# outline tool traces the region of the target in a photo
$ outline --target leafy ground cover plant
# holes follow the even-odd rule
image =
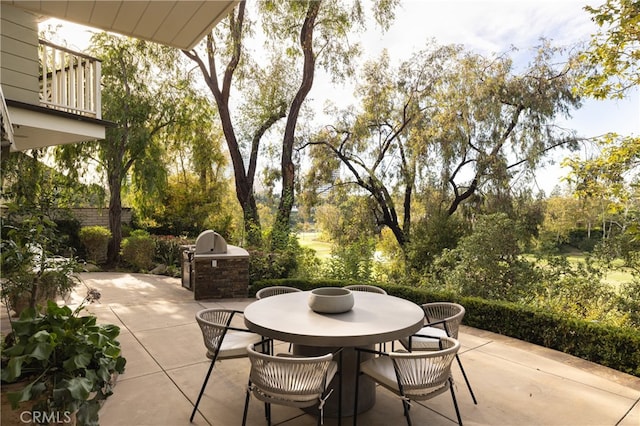
[[[90,290],[82,303],[74,310],[66,306],[60,306],[49,300],[46,309],[43,313],[31,308],[24,310],[17,321],[12,322],[12,330],[2,343],[2,383],[24,382],[25,386],[21,390],[7,394],[14,410],[23,402],[30,402],[32,413],[46,413],[54,417],[75,415],[78,425],[99,425],[98,412],[104,400],[112,394],[117,375],[124,372],[126,361],[121,355],[120,343],[116,340],[121,330],[117,326],[97,324],[95,315],[81,315],[86,304],[99,299],[100,293],[96,290]]]

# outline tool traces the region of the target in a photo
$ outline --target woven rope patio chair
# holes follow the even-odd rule
[[[463,426],[453,386],[451,375],[451,364],[460,346],[457,340],[447,337],[442,337],[439,341],[439,349],[432,351],[378,353],[380,355],[358,364],[359,374],[363,374],[371,378],[388,390],[401,397],[407,424],[411,426],[410,405],[411,401],[424,401],[437,396],[449,390],[452,398],[459,425]],[[357,423],[358,382],[356,382],[353,424]],[[377,352],[366,349],[357,349],[359,363],[361,352]]]
[[[466,311],[462,305],[449,302],[435,302],[422,305],[425,315],[425,326],[414,335],[400,340],[403,346],[410,351],[423,350],[438,350],[439,338],[445,336],[458,339],[459,328],[461,324]],[[476,398],[469,381],[458,354],[456,354],[456,359],[460,368],[474,403],[477,404]]]
[[[377,286],[359,284],[361,285],[350,285],[343,287],[345,288],[354,291],[359,291],[375,293],[382,294],[387,294],[387,292],[383,289]]]
[[[352,291],[358,291],[374,293],[380,294],[387,295],[387,292],[383,289],[377,286],[361,284],[354,285],[350,285],[343,287]],[[379,351],[386,351],[386,343],[379,343]]]
[[[251,332],[248,330],[231,326],[232,318],[238,314],[242,314],[242,311],[227,309],[205,309],[196,313],[196,320],[202,332],[205,346],[207,350],[206,356],[211,359],[211,363],[193,409],[190,420],[192,422],[214,367],[216,361],[223,359],[241,358],[247,356],[247,345],[262,342],[263,338],[259,335]]]
[[[295,292],[299,292],[303,291],[295,287],[283,286],[269,286],[271,287],[266,287],[259,290],[256,294],[256,299],[260,300],[268,297]],[[270,353],[273,353],[273,341],[271,341],[271,348]],[[289,353],[292,349],[292,344],[289,344]]]
[[[289,293],[296,292],[303,291],[297,288],[285,286],[272,286],[270,287],[266,287],[259,290],[256,294],[256,299],[261,299],[272,296]]]
[[[333,353],[312,357],[302,357],[288,354],[274,355],[266,354],[257,349],[257,345],[248,345],[247,350],[251,363],[251,367],[246,396],[242,426],[246,425],[249,402],[252,395],[265,403],[265,413],[268,425],[271,426],[271,404],[275,404],[301,408],[311,407],[317,404],[319,410],[318,425],[323,424],[323,410],[325,402],[334,390],[327,387],[335,375],[339,373],[339,363],[335,361]],[[339,384],[339,411],[341,414],[341,378]]]

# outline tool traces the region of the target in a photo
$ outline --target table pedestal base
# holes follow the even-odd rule
[[[342,351],[342,373],[342,417],[346,417],[353,416],[357,367],[357,353],[355,349],[351,347],[345,347]],[[359,376],[358,401],[358,414],[370,409],[375,403],[375,382],[366,376]],[[329,387],[334,389],[332,394],[327,400],[324,407],[324,415],[328,417],[338,417],[339,378],[336,374]],[[324,355],[330,352],[335,352],[340,348],[320,347],[315,347],[299,345],[293,345],[293,353],[297,355],[310,356]],[[361,352],[361,362],[371,358],[373,354]],[[312,407],[304,411],[314,415],[318,414],[317,407]],[[340,355],[336,355],[335,361],[338,362]],[[369,348],[373,350],[373,346]]]

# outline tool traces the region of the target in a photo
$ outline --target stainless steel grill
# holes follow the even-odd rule
[[[207,230],[200,233],[196,240],[195,249],[195,255],[208,254],[220,254],[227,253],[227,244],[224,238],[220,235],[212,230]]]

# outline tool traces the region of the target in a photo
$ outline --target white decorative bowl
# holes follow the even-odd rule
[[[308,299],[308,305],[314,312],[321,313],[341,313],[346,312],[352,309],[354,304],[354,297],[351,291],[348,289],[337,287],[323,287],[312,290]]]

